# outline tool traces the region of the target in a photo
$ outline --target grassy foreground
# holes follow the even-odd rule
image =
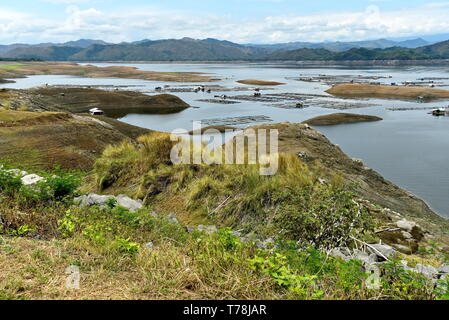
[[[259,176],[260,165],[173,165],[169,158],[173,144],[168,134],[153,132],[138,139],[137,144],[128,140],[107,148],[97,161],[91,175],[62,171],[41,173],[47,179],[33,187],[25,187],[17,177],[5,168],[0,170],[0,210],[1,214],[0,245],[0,299],[443,299],[449,297],[447,290],[430,283],[425,277],[405,270],[394,260],[384,265],[380,290],[369,289],[366,282],[370,274],[365,272],[360,261],[345,261],[329,256],[326,251],[336,246],[354,246],[350,236],[367,241],[375,239],[376,220],[358,201],[350,186],[343,184],[339,176],[318,165],[307,165],[294,155],[281,154],[278,174],[269,177]],[[110,201],[103,207],[81,208],[72,202],[73,197],[84,191],[102,191],[107,194],[125,193],[144,200],[144,208],[132,213]],[[79,290],[66,290],[66,269],[70,266],[80,267],[81,281]],[[188,232],[182,225],[195,225],[201,223],[219,225],[218,233]],[[255,239],[275,238],[261,250]],[[168,213],[175,213],[181,223],[166,218]],[[245,242],[232,230],[238,230],[247,237]],[[422,255],[422,260],[438,259],[432,255]]]

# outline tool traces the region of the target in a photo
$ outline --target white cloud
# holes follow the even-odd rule
[[[125,12],[101,11],[94,8],[81,10],[77,5],[69,5],[63,18],[53,20],[40,18],[28,14],[0,9],[0,42],[29,42],[64,41],[82,38],[96,38],[114,42],[137,40],[145,38],[153,39],[190,37],[197,38],[211,37],[239,42],[257,42],[261,43],[297,41],[358,40],[387,37],[398,37],[424,34],[449,33],[449,2],[444,3],[429,3],[423,6],[391,11],[380,11],[376,5],[369,5],[366,10],[357,12],[329,12],[305,16],[286,15],[280,16],[270,16],[260,19],[245,19],[238,20],[228,15],[219,16],[194,12],[179,12],[155,10],[154,8],[144,8],[130,7]],[[44,0],[62,2],[75,2],[81,0]]]
[[[73,4],[88,3],[91,1],[87,0],[40,0],[38,1],[44,2],[56,4]]]

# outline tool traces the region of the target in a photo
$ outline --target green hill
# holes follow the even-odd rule
[[[213,39],[198,40],[189,38],[151,41],[147,40],[131,43],[112,44],[102,43],[98,41],[86,41],[47,46],[19,46],[6,52],[4,48],[0,52],[2,58],[19,59],[38,59],[52,61],[241,61],[283,61],[287,60],[298,61],[358,61],[393,60],[418,60],[445,59],[449,58],[449,41],[416,48],[406,48],[425,42],[413,41],[409,43],[391,42],[384,40],[366,42],[313,44],[302,44],[306,47],[297,48],[301,43],[272,45],[268,46],[256,45],[242,45],[230,42]],[[398,46],[391,47],[387,44],[393,45]]]

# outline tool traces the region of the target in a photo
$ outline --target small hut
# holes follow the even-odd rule
[[[104,115],[104,111],[100,109],[96,108],[92,108],[94,109],[90,109],[89,112],[92,115]]]

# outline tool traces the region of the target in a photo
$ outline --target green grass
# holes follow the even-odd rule
[[[0,107],[0,121],[7,122],[19,121],[26,120],[31,120],[50,115],[54,115],[59,113],[53,112],[31,112],[27,111],[28,109],[29,108],[25,105],[21,105],[17,111],[13,110],[5,109],[1,109]],[[8,106],[9,102],[2,102],[2,104]]]
[[[148,205],[136,212],[131,212],[111,202],[104,207],[81,208],[71,202],[81,175],[59,171],[46,173],[47,181],[33,188],[24,188],[19,180],[4,170],[0,171],[0,210],[2,217],[0,228],[0,299],[254,299],[442,299],[448,297],[448,292],[435,290],[433,284],[421,276],[404,271],[396,261],[384,266],[382,282],[380,290],[369,290],[366,285],[367,275],[358,261],[344,261],[328,256],[325,252],[303,243],[298,247],[298,239],[309,239],[302,227],[317,234],[314,228],[323,222],[315,217],[312,222],[307,219],[323,210],[324,223],[337,221],[326,221],[326,211],[332,218],[333,209],[343,205],[344,210],[334,212],[350,217],[353,225],[364,222],[346,211],[352,211],[350,194],[339,194],[338,180],[332,188],[319,187],[315,182],[317,174],[289,156],[282,157],[279,177],[261,178],[255,166],[209,167],[173,166],[167,165],[164,151],[170,146],[163,133],[140,138],[141,145],[133,148],[126,144],[109,148],[104,154],[110,161],[104,169],[116,166],[121,174],[132,174],[124,169],[131,167],[140,170],[150,170],[140,179],[143,186],[162,181],[161,176],[170,178],[170,192],[183,194],[193,210],[203,211],[205,207],[215,208],[224,195],[231,194],[234,198],[225,212],[210,215],[213,220],[224,214],[221,220],[230,224],[240,221],[238,227],[247,226],[259,231],[276,232],[278,244],[267,251],[259,250],[254,242],[243,242],[228,228],[220,228],[217,233],[209,235],[197,232],[189,233],[179,224],[169,221],[156,202],[148,201]],[[78,266],[81,273],[80,290],[65,290],[66,268],[72,265]],[[284,234],[265,218],[280,219],[283,229],[291,232]],[[335,234],[340,236],[341,226],[329,228],[329,239]],[[317,196],[315,200],[297,199],[305,195]],[[252,219],[266,226],[261,229],[251,223]],[[237,193],[231,193],[231,186],[237,187]],[[318,193],[308,193],[312,186]],[[153,151],[161,156],[152,159]],[[283,188],[281,193],[276,193],[277,188]],[[286,207],[277,203],[279,198]],[[293,180],[298,189],[293,188]]]
[[[24,65],[18,64],[0,64],[0,69],[5,70],[16,70],[20,69],[24,67]]]
[[[340,239],[339,245],[345,244],[351,234],[363,237],[372,231],[369,215],[365,210],[352,201],[355,197],[348,186],[343,185],[340,178],[319,165],[311,166],[306,165],[295,155],[280,154],[279,172],[273,176],[260,176],[260,165],[172,165],[170,159],[170,152],[173,145],[168,134],[153,134],[139,138],[140,146],[127,142],[108,148],[95,164],[94,177],[96,187],[107,193],[124,193],[142,199],[147,203],[177,212],[186,223],[200,221],[228,227],[238,228],[268,236],[274,233],[282,233],[285,238],[300,240],[307,242],[314,241],[317,246],[335,245],[332,239]],[[328,224],[334,226],[319,237],[316,236],[319,229]],[[324,184],[320,182],[324,178],[330,182]]]
[[[111,202],[104,207],[81,208],[72,202],[81,175],[74,173],[57,172],[45,174],[48,180],[34,188],[22,187],[20,180],[0,169],[0,211],[2,215],[0,232],[0,299],[275,299],[342,299],[449,299],[449,290],[437,289],[423,276],[403,270],[398,260],[382,265],[381,289],[371,290],[366,286],[368,275],[359,261],[345,261],[328,256],[325,249],[340,245],[352,246],[347,236],[371,236],[373,225],[366,212],[354,202],[354,196],[339,178],[318,165],[308,166],[295,155],[281,155],[278,175],[268,177],[259,176],[259,165],[221,166],[191,165],[175,166],[168,160],[172,144],[167,134],[154,133],[140,138],[138,145],[127,142],[107,148],[96,164],[93,176],[88,179],[107,191],[125,192],[143,197],[146,205],[138,212],[131,212]],[[167,220],[166,215],[171,212],[182,213],[187,217],[197,215],[220,226],[218,232],[210,235],[197,232],[188,233],[181,225]],[[254,242],[244,242],[232,233],[236,228],[253,237],[276,236],[276,246],[261,251]],[[72,265],[79,266],[81,274],[80,290],[65,290],[66,268]],[[323,175],[329,180],[322,184]]]
[[[1,299],[275,299],[315,299],[430,299],[443,298],[446,292],[438,292],[421,276],[403,271],[395,261],[385,266],[381,290],[369,290],[364,283],[369,275],[363,271],[361,263],[357,261],[344,262],[312,248],[299,250],[294,242],[280,241],[277,248],[270,251],[261,251],[252,243],[243,243],[227,229],[221,229],[215,234],[188,233],[180,226],[165,219],[163,215],[155,218],[151,213],[151,208],[145,208],[136,213],[131,213],[121,208],[99,208],[81,209],[66,203],[38,206],[34,208],[36,224],[45,224],[48,231],[28,225],[21,230],[31,230],[20,235],[13,231],[20,223],[12,227],[11,207],[17,207],[13,199],[9,199],[6,206],[4,200],[0,205],[2,212],[8,212],[5,222],[9,227],[0,234],[0,285]],[[79,266],[81,273],[80,291],[65,291],[65,268],[71,265]],[[38,230],[42,236],[52,229],[51,240],[32,240],[36,234],[33,230]],[[145,246],[150,240],[154,244],[150,250]]]

